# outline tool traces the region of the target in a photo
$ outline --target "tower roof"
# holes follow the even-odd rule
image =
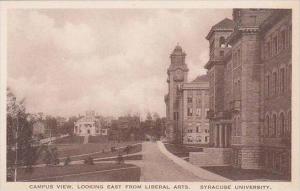
[[[182,48],[179,44],[177,44],[172,53],[172,55],[185,55],[185,53]]]
[[[213,32],[218,31],[233,31],[234,27],[234,21],[230,19],[226,18],[222,20],[216,24],[212,26],[211,30],[210,31],[206,37],[206,39],[209,39]]]

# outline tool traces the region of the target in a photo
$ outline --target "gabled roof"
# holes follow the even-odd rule
[[[212,29],[232,29],[234,28],[234,24],[233,20],[226,18],[224,19],[218,23],[213,26]]]
[[[206,37],[206,39],[209,39],[213,32],[216,31],[224,31],[222,30],[228,31],[229,29],[229,31],[234,29],[234,21],[230,19],[226,18],[222,20],[213,26],[212,27],[210,31]]]
[[[208,82],[209,81],[208,76],[209,75],[204,74],[206,75],[200,75],[195,78],[192,82]]]

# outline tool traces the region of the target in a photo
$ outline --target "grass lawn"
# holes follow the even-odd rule
[[[233,180],[239,181],[242,180],[253,180],[257,181],[262,180],[266,181],[268,180],[273,181],[271,180],[282,181],[290,181],[290,177],[274,174],[260,170],[255,170],[237,169],[232,167],[224,166],[212,166],[210,167],[202,167],[202,168],[230,179]]]
[[[111,152],[110,149],[113,146],[117,147],[115,148],[122,147],[127,147],[125,146],[134,144],[129,151],[128,154],[138,153],[138,152],[142,151],[142,146],[143,145],[139,144],[135,144],[138,142],[130,142],[116,143],[109,142],[105,143],[96,143],[80,144],[58,145],[56,145],[56,146],[58,150],[58,157],[62,163],[63,160],[64,162],[65,157],[69,156],[71,160],[71,161],[78,160],[83,160],[89,156],[93,158],[100,158],[117,156],[119,153],[123,155],[127,154],[127,152],[124,152],[124,148],[118,149],[117,148],[115,152]],[[37,162],[37,164],[41,164],[44,163],[40,158]],[[77,155],[84,155],[82,156],[75,156]],[[96,153],[93,152],[98,152]]]
[[[69,143],[76,144],[82,144],[84,140],[84,137],[82,136],[66,136],[68,137],[64,137],[54,141],[52,141],[56,144],[71,144]]]
[[[201,152],[204,150],[200,147],[190,147],[185,145],[175,144],[170,144],[166,143],[164,144],[167,150],[175,155],[179,157],[187,157],[189,156],[189,152]]]
[[[77,181],[75,182],[82,181],[139,181],[140,177],[140,168],[134,165],[130,164],[124,164],[107,163],[103,164],[87,165],[82,164],[65,166],[51,166],[34,168],[34,171],[31,173],[25,172],[25,169],[18,169],[18,181],[36,181],[40,182],[45,181]],[[122,168],[129,168],[127,169],[120,169]],[[108,170],[106,171],[100,172],[104,170]],[[35,178],[37,180],[31,180]],[[110,172],[109,170],[114,170]]]

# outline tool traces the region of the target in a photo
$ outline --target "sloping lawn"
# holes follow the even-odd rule
[[[165,146],[168,151],[175,155],[179,157],[187,157],[189,156],[189,152],[202,152],[203,150],[203,148],[201,147],[185,145],[175,144],[164,143]]]
[[[53,141],[53,143],[58,144],[82,144],[84,140],[84,137],[82,136],[67,136],[69,137],[64,137],[60,139]]]
[[[70,157],[71,161],[78,160],[83,160],[85,159],[89,156],[93,158],[101,158],[117,156],[118,154],[122,154],[123,155],[137,153],[142,151],[142,145],[140,144],[135,144],[137,142],[126,142],[122,143],[107,143],[87,144],[83,144],[61,145],[56,145],[56,146],[58,150],[58,157],[61,163],[62,162],[64,161],[66,157]],[[118,150],[118,147],[126,147],[127,145],[131,145],[131,149],[130,149],[128,153],[124,151],[124,148],[119,148]],[[117,147],[115,152],[111,152],[110,148],[113,146]],[[45,163],[40,158],[37,162],[37,164],[40,164]]]
[[[18,169],[18,181],[39,181],[37,182],[46,181],[105,181],[139,181],[140,177],[140,168],[134,165],[130,164],[123,164],[107,163],[103,164],[99,164],[89,165],[82,164],[65,166],[51,166],[34,168],[34,171],[31,173],[25,172],[25,169]]]

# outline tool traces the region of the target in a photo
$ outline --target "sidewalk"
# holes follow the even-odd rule
[[[211,172],[197,166],[195,166],[171,153],[165,148],[164,144],[160,141],[158,141],[157,144],[161,152],[166,156],[172,161],[182,168],[196,176],[201,180],[206,181],[216,181],[220,182],[227,181],[231,181],[231,180],[224,177]]]

